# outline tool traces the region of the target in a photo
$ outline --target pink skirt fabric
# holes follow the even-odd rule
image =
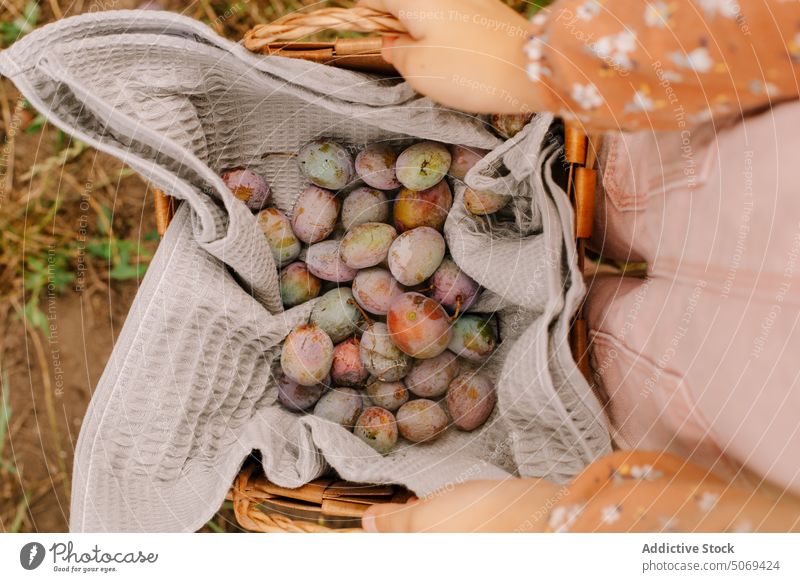
[[[708,126],[672,134],[639,133],[607,137],[601,157],[602,186],[597,209],[593,249],[619,260],[648,262],[648,278],[599,277],[591,281],[586,306],[595,376],[610,398],[608,414],[624,447],[664,450],[684,457],[730,478],[744,469],[800,494],[800,386],[800,155],[800,103],[792,102],[724,128]]]

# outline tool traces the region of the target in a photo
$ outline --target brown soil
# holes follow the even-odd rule
[[[113,240],[142,245],[147,254],[139,259],[144,263],[157,248],[152,195],[143,181],[112,158],[90,149],[62,158],[76,144],[48,124],[37,129],[36,112],[21,106],[20,96],[8,79],[0,79],[0,242],[0,377],[3,395],[8,401],[6,430],[0,398],[0,533],[14,531],[60,532],[68,529],[73,453],[85,412],[138,288],[138,279],[112,280],[108,260],[88,252],[79,253],[74,246],[83,236],[96,242]],[[39,304],[50,328],[50,339],[22,313],[31,296],[30,257],[46,260],[51,247],[68,262],[65,270],[77,276],[79,266],[86,266],[84,289],[75,291],[75,280],[53,294],[41,290]],[[225,33],[234,38],[242,36],[232,27],[247,28],[256,16],[257,4],[242,4],[225,22]],[[215,18],[198,3],[185,0],[165,0],[164,7],[214,23]],[[229,512],[222,512],[205,531],[235,531]],[[4,0],[0,15],[8,8],[15,17],[29,0]],[[41,3],[40,26],[54,18],[47,3]],[[116,8],[134,8],[142,0],[120,0]],[[88,3],[73,4],[65,14],[92,8]],[[108,211],[107,224],[103,225],[102,211]],[[218,10],[228,5],[214,2]]]
[[[96,297],[90,300],[74,292],[55,297],[47,312],[53,319],[52,335],[49,341],[39,332],[19,321],[7,347],[6,358],[9,374],[8,384],[11,410],[10,435],[6,456],[13,464],[19,474],[12,476],[14,483],[4,483],[1,501],[11,504],[15,516],[4,516],[3,522],[9,527],[24,501],[23,490],[29,503],[20,526],[22,530],[49,532],[66,531],[69,514],[69,494],[72,457],[80,426],[93,390],[102,373],[135,291],[134,285],[125,285],[121,290],[106,298]],[[47,378],[41,372],[47,368]]]

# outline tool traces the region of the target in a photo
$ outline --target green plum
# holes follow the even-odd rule
[[[431,290],[429,295],[451,313],[466,311],[476,301],[481,287],[460,269],[452,259],[445,258],[430,279]]]
[[[477,191],[467,187],[464,191],[463,197],[465,206],[471,214],[480,216],[494,214],[506,206],[511,199],[510,195],[496,193],[488,190],[482,191]]]
[[[387,257],[390,248],[397,235],[396,230],[390,225],[382,223],[371,222],[358,225],[346,233],[341,242],[340,253],[343,262],[352,269],[361,269],[371,267],[382,263]]]
[[[301,251],[301,244],[292,229],[290,221],[279,209],[270,207],[263,210],[258,214],[258,223],[265,236],[275,261],[279,266],[294,260],[298,257]]]
[[[494,350],[498,341],[497,325],[493,318],[477,314],[464,314],[455,321],[452,326],[452,338],[448,348],[457,355],[474,362],[483,362],[487,360]]]
[[[453,145],[449,147],[452,158],[452,162],[450,167],[449,174],[458,180],[463,181],[468,171],[479,161],[489,153],[490,151],[462,145]]]
[[[532,113],[526,114],[495,114],[491,115],[490,123],[495,131],[502,137],[509,139],[513,137],[518,133],[530,122],[533,117]]]
[[[425,190],[434,186],[442,180],[448,172],[451,162],[451,154],[445,146],[436,142],[427,141],[417,143],[405,149],[398,157],[396,163],[396,177],[405,188],[416,191]]]
[[[294,411],[304,411],[314,406],[327,388],[327,380],[312,386],[305,386],[301,385],[287,377],[284,373],[278,377],[278,399],[281,404],[288,409]]]
[[[346,287],[339,287],[324,293],[314,305],[309,320],[326,332],[334,343],[338,343],[355,334],[365,325],[364,317],[356,305],[352,290]]]
[[[295,306],[310,300],[318,296],[321,289],[321,281],[308,270],[306,263],[299,260],[288,265],[281,270],[279,278],[279,288],[281,297],[284,307],[290,307]]]
[[[348,429],[352,429],[356,422],[361,412],[363,407],[361,394],[353,388],[342,388],[334,387],[324,394],[317,403],[313,411],[314,415],[338,424]]]
[[[346,186],[352,179],[354,175],[353,158],[347,149],[339,143],[325,139],[319,139],[306,144],[299,152],[297,157],[301,172],[306,179],[317,186],[331,190],[338,190]]]

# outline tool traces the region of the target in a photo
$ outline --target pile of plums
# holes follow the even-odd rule
[[[466,432],[476,429],[488,419],[497,401],[494,386],[479,370],[498,344],[498,326],[493,316],[468,312],[480,293],[480,287],[449,258],[442,231],[454,199],[447,177],[462,181],[470,168],[488,152],[423,140],[398,152],[388,144],[372,144],[353,155],[350,149],[334,141],[320,138],[304,146],[297,155],[300,171],[310,184],[297,196],[290,218],[268,204],[271,196],[269,184],[253,170],[239,168],[223,172],[223,181],[256,215],[280,271],[280,295],[286,308],[317,298],[308,321],[292,330],[284,341],[280,361],[279,402],[289,410],[313,414],[344,426],[383,455],[391,451],[400,436],[414,443],[433,441],[450,425]],[[495,213],[509,202],[509,195],[465,188],[465,207],[477,216]]]

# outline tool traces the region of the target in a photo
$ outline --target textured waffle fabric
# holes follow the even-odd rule
[[[82,140],[123,160],[155,185],[183,201],[148,270],[85,417],[74,459],[71,531],[193,531],[202,526],[219,507],[244,458],[254,449],[260,450],[266,475],[279,486],[300,486],[334,467],[346,480],[401,483],[421,496],[464,480],[512,475],[545,476],[563,483],[611,447],[599,406],[571,358],[567,338],[569,323],[585,291],[577,269],[570,202],[549,174],[559,152],[547,137],[553,118],[543,114],[513,139],[502,143],[478,118],[443,108],[414,93],[407,84],[297,60],[256,56],[191,19],[158,11],[117,11],[66,19],[34,31],[0,55],[0,69],[51,122]],[[303,183],[288,152],[323,134],[356,147],[379,140],[399,144],[422,138],[492,150],[466,177],[472,187],[513,192],[514,219],[498,225],[474,218],[463,209],[461,184],[444,231],[454,260],[487,289],[475,310],[498,310],[503,341],[485,371],[497,382],[499,401],[494,416],[472,434],[454,430],[424,447],[401,443],[385,458],[342,428],[315,417],[294,415],[278,406],[274,372],[282,340],[291,328],[308,317],[312,303],[282,311],[275,265],[254,217],[222,184],[218,171],[243,164],[264,173],[273,186],[275,205],[288,212]]]

